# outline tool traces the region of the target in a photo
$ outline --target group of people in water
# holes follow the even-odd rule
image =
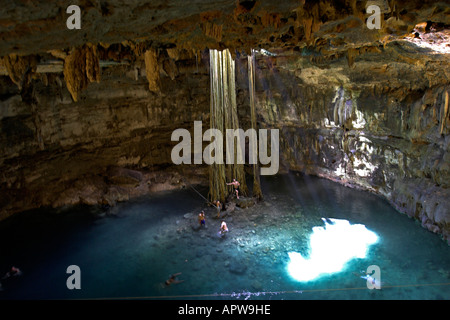
[[[200,227],[206,227],[206,219],[204,211],[202,210],[199,214],[198,216],[198,220]],[[222,235],[227,232],[228,232],[228,228],[225,221],[223,220],[222,219],[219,233]],[[217,218],[220,218],[220,213],[222,206],[219,200],[216,201],[212,203],[216,207],[217,211]]]
[[[235,179],[233,179],[233,181],[229,183],[226,184],[229,185],[233,185],[237,199],[239,199],[239,189],[240,183]],[[220,218],[220,214],[223,207],[219,200],[210,203],[216,208],[217,212],[216,218]],[[204,211],[203,210],[199,213],[198,218],[198,220],[200,227],[205,226],[206,226],[206,220]],[[228,233],[228,228],[226,222],[222,219],[221,224],[219,231],[220,235],[224,235],[227,231]]]
[[[175,284],[183,282],[185,280],[178,280],[177,277],[182,273],[176,273],[171,275],[170,275],[168,279],[164,283],[166,287],[172,285],[170,284]],[[199,213],[198,217],[199,227],[206,227],[206,220],[205,213],[203,210]],[[221,223],[219,231],[219,235],[222,236],[226,234],[229,230],[225,220],[221,220]],[[239,198],[239,189],[240,183],[236,179],[232,179],[234,180],[226,185],[233,185],[237,200]],[[220,201],[216,199],[216,201],[210,203],[216,208],[217,212],[216,218],[220,218],[220,214],[223,207]]]
[[[203,210],[199,213],[198,218],[198,219],[200,226],[200,227],[205,226],[206,226],[206,220],[204,211]],[[219,231],[220,235],[224,235],[227,231],[228,233],[228,228],[226,223],[223,219],[221,222],[220,230]],[[220,209],[218,209],[218,216],[216,217],[220,217]],[[215,205],[219,206],[220,202],[218,200]]]
[[[22,271],[18,267],[12,266],[10,270],[0,279],[0,292],[3,288],[2,282],[10,278],[17,277],[22,275]],[[181,272],[170,275],[168,279],[163,283],[167,287],[173,284],[177,284],[182,282],[185,280],[178,280],[178,276],[181,275]],[[232,179],[234,180],[226,185],[233,185],[237,199],[239,199],[239,189],[240,183],[236,179]],[[219,231],[220,236],[222,236],[228,231],[228,227],[225,221],[222,219]],[[200,226],[206,226],[206,220],[204,211],[202,210],[199,215],[198,218]],[[223,207],[219,200],[212,203],[215,207],[217,211],[217,218],[220,218],[220,213]]]

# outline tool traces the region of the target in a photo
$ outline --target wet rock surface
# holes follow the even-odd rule
[[[247,208],[252,206],[255,204],[256,200],[252,198],[242,197],[242,195],[239,199],[235,199],[235,202],[238,207],[243,208]]]

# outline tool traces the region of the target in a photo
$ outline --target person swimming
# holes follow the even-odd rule
[[[360,274],[354,272],[353,274],[358,277],[367,281],[367,282],[372,284],[376,288],[382,289],[381,288],[381,284],[385,285],[385,283],[383,283],[377,279],[375,278],[363,271],[361,271]]]
[[[22,271],[14,266],[12,266],[10,270],[3,276],[2,280],[4,280],[8,278],[22,275]]]
[[[177,280],[177,276],[181,275],[181,271],[180,273],[178,273],[170,275],[169,279],[166,280],[164,284],[168,287],[169,286],[173,284],[177,284],[186,281],[184,280]]]
[[[368,274],[367,274],[363,276],[360,276],[360,278],[364,279],[369,283],[370,283],[376,288],[381,289],[381,282],[377,279]]]
[[[11,267],[11,268],[0,280],[6,280],[13,277],[17,277],[22,275],[22,271],[18,268],[14,266]],[[0,291],[4,290],[3,289],[3,285],[0,281]]]

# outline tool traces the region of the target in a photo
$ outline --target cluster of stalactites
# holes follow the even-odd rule
[[[21,91],[22,87],[27,84],[31,79],[32,75],[36,72],[37,65],[37,61],[36,57],[32,55],[26,56],[20,56],[16,54],[11,54],[2,58],[2,63],[5,67],[12,82],[16,84]]]
[[[75,48],[65,58],[63,71],[68,91],[69,91],[74,101],[78,101],[81,91],[87,87],[90,82],[100,82],[100,67],[97,46],[89,44],[85,44],[83,47]]]

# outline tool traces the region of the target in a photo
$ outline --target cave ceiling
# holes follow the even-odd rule
[[[205,0],[129,1],[111,0],[71,1],[70,4],[78,5],[81,10],[81,29],[68,30],[66,21],[70,15],[66,12],[69,2],[62,1],[2,0],[0,14],[0,57],[11,54],[24,55],[42,54],[51,52],[55,55],[63,54],[72,48],[81,46],[87,43],[98,44],[107,47],[113,44],[139,45],[145,48],[172,48],[200,50],[207,48],[227,48],[249,52],[250,48],[263,48],[276,50],[311,47],[325,55],[330,55],[334,52],[388,42],[406,38],[411,40],[418,39],[436,44],[441,41],[449,51],[448,33],[450,6],[448,2],[426,1],[376,0],[369,1],[347,0],[323,1],[275,0],[229,0],[215,1]],[[381,10],[382,24],[380,29],[370,29],[365,26],[369,15],[365,8],[370,4],[377,4]],[[421,36],[431,31],[440,32],[437,37],[425,39]]]

